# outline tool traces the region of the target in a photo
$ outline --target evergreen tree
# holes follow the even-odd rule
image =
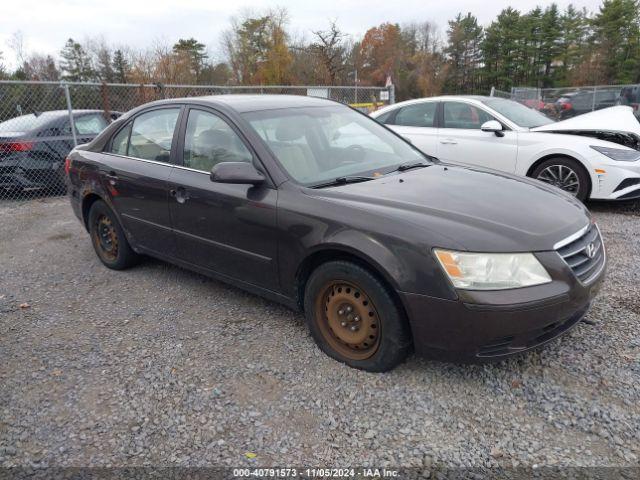
[[[80,43],[75,42],[71,37],[66,43],[60,53],[61,59],[60,66],[62,73],[62,78],[65,80],[79,82],[94,80],[95,76],[91,63],[90,57]]]
[[[204,60],[208,57],[205,45],[193,38],[188,39],[180,39],[173,47],[173,52],[179,56],[182,56],[186,58],[188,66],[195,78],[196,82],[199,81],[201,73],[204,67]]]
[[[474,92],[478,85],[478,68],[482,59],[482,53],[480,47],[483,36],[483,29],[478,24],[477,18],[470,13],[463,17],[460,12],[455,19],[449,22],[449,28],[447,32],[448,44],[444,51],[449,60],[448,89],[454,92]]]
[[[499,14],[496,20],[487,27],[481,46],[484,63],[483,75],[489,87],[494,86],[502,90],[508,90],[519,83],[516,74],[520,69],[519,55],[521,46],[518,40],[521,36],[518,30],[521,26],[520,12],[509,6]]]
[[[560,18],[559,26],[560,30],[559,51],[559,55],[560,65],[556,72],[554,86],[569,86],[571,83],[571,74],[582,62],[584,56],[588,49],[587,43],[588,33],[588,23],[586,10],[577,10],[573,5],[569,5]]]
[[[105,46],[99,48],[96,54],[96,74],[100,81],[104,82],[111,83],[115,81],[115,74],[112,63],[111,52],[109,48]]]
[[[616,84],[632,83],[639,80],[640,66],[640,5],[638,0],[604,0],[599,11],[592,20],[593,34],[595,49],[594,55],[598,58],[598,64],[601,70],[602,80],[607,83]]]
[[[117,83],[127,83],[130,69],[129,63],[127,61],[122,50],[118,49],[113,52],[112,68],[114,75],[114,81]]]

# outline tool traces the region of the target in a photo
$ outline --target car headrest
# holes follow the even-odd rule
[[[286,119],[282,119],[278,124],[276,128],[275,136],[278,141],[293,141],[297,140],[301,138],[305,135],[306,130],[304,126],[301,122],[293,122]]]
[[[231,146],[232,142],[232,138],[230,134],[222,130],[213,129],[209,129],[202,132],[196,137],[196,142],[200,147],[221,148],[225,149]]]

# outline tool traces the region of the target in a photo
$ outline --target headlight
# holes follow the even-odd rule
[[[435,249],[435,254],[443,269],[456,288],[474,290],[495,290],[519,288],[552,282],[549,274],[532,253],[478,253],[458,252]]]
[[[633,161],[640,160],[640,151],[613,148],[596,146],[591,146],[591,148],[608,157],[617,161]]]

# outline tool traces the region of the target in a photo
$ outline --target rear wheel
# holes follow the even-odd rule
[[[531,175],[532,177],[544,182],[555,186],[573,195],[581,201],[585,201],[588,195],[590,182],[588,174],[582,165],[575,160],[564,157],[556,157],[544,161],[534,169]]]
[[[411,348],[411,337],[409,327],[403,312],[396,303],[385,285],[375,276],[367,270],[354,263],[343,261],[332,261],[322,265],[313,272],[307,283],[304,300],[306,319],[313,337],[321,349],[332,358],[359,369],[380,372],[389,370],[405,360]]]
[[[119,270],[127,268],[134,265],[138,260],[138,255],[132,250],[118,221],[112,210],[102,200],[98,200],[93,203],[89,212],[89,231],[94,249],[99,258],[105,266],[112,269]]]

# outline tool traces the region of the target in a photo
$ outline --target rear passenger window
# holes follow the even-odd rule
[[[238,135],[234,131],[222,118],[212,113],[193,109],[189,113],[184,145],[184,166],[194,169],[209,172],[217,164],[223,162],[251,162],[253,157]]]
[[[128,156],[149,160],[164,162],[169,162],[170,158],[171,146],[175,128],[180,109],[178,108],[164,109],[154,110],[140,115],[134,119],[128,149]]]
[[[428,102],[426,103],[422,103],[410,105],[401,108],[398,112],[395,118],[394,124],[400,126],[427,127],[433,127],[436,114],[437,104],[436,102]]]
[[[131,129],[131,122],[118,132],[113,138],[110,152],[120,155],[126,156],[129,153],[127,152],[128,146],[129,136]]]
[[[100,114],[96,114],[92,115],[86,115],[78,117],[74,119],[74,123],[78,134],[83,135],[90,135],[97,134],[101,131],[107,126],[107,122],[104,117]]]

